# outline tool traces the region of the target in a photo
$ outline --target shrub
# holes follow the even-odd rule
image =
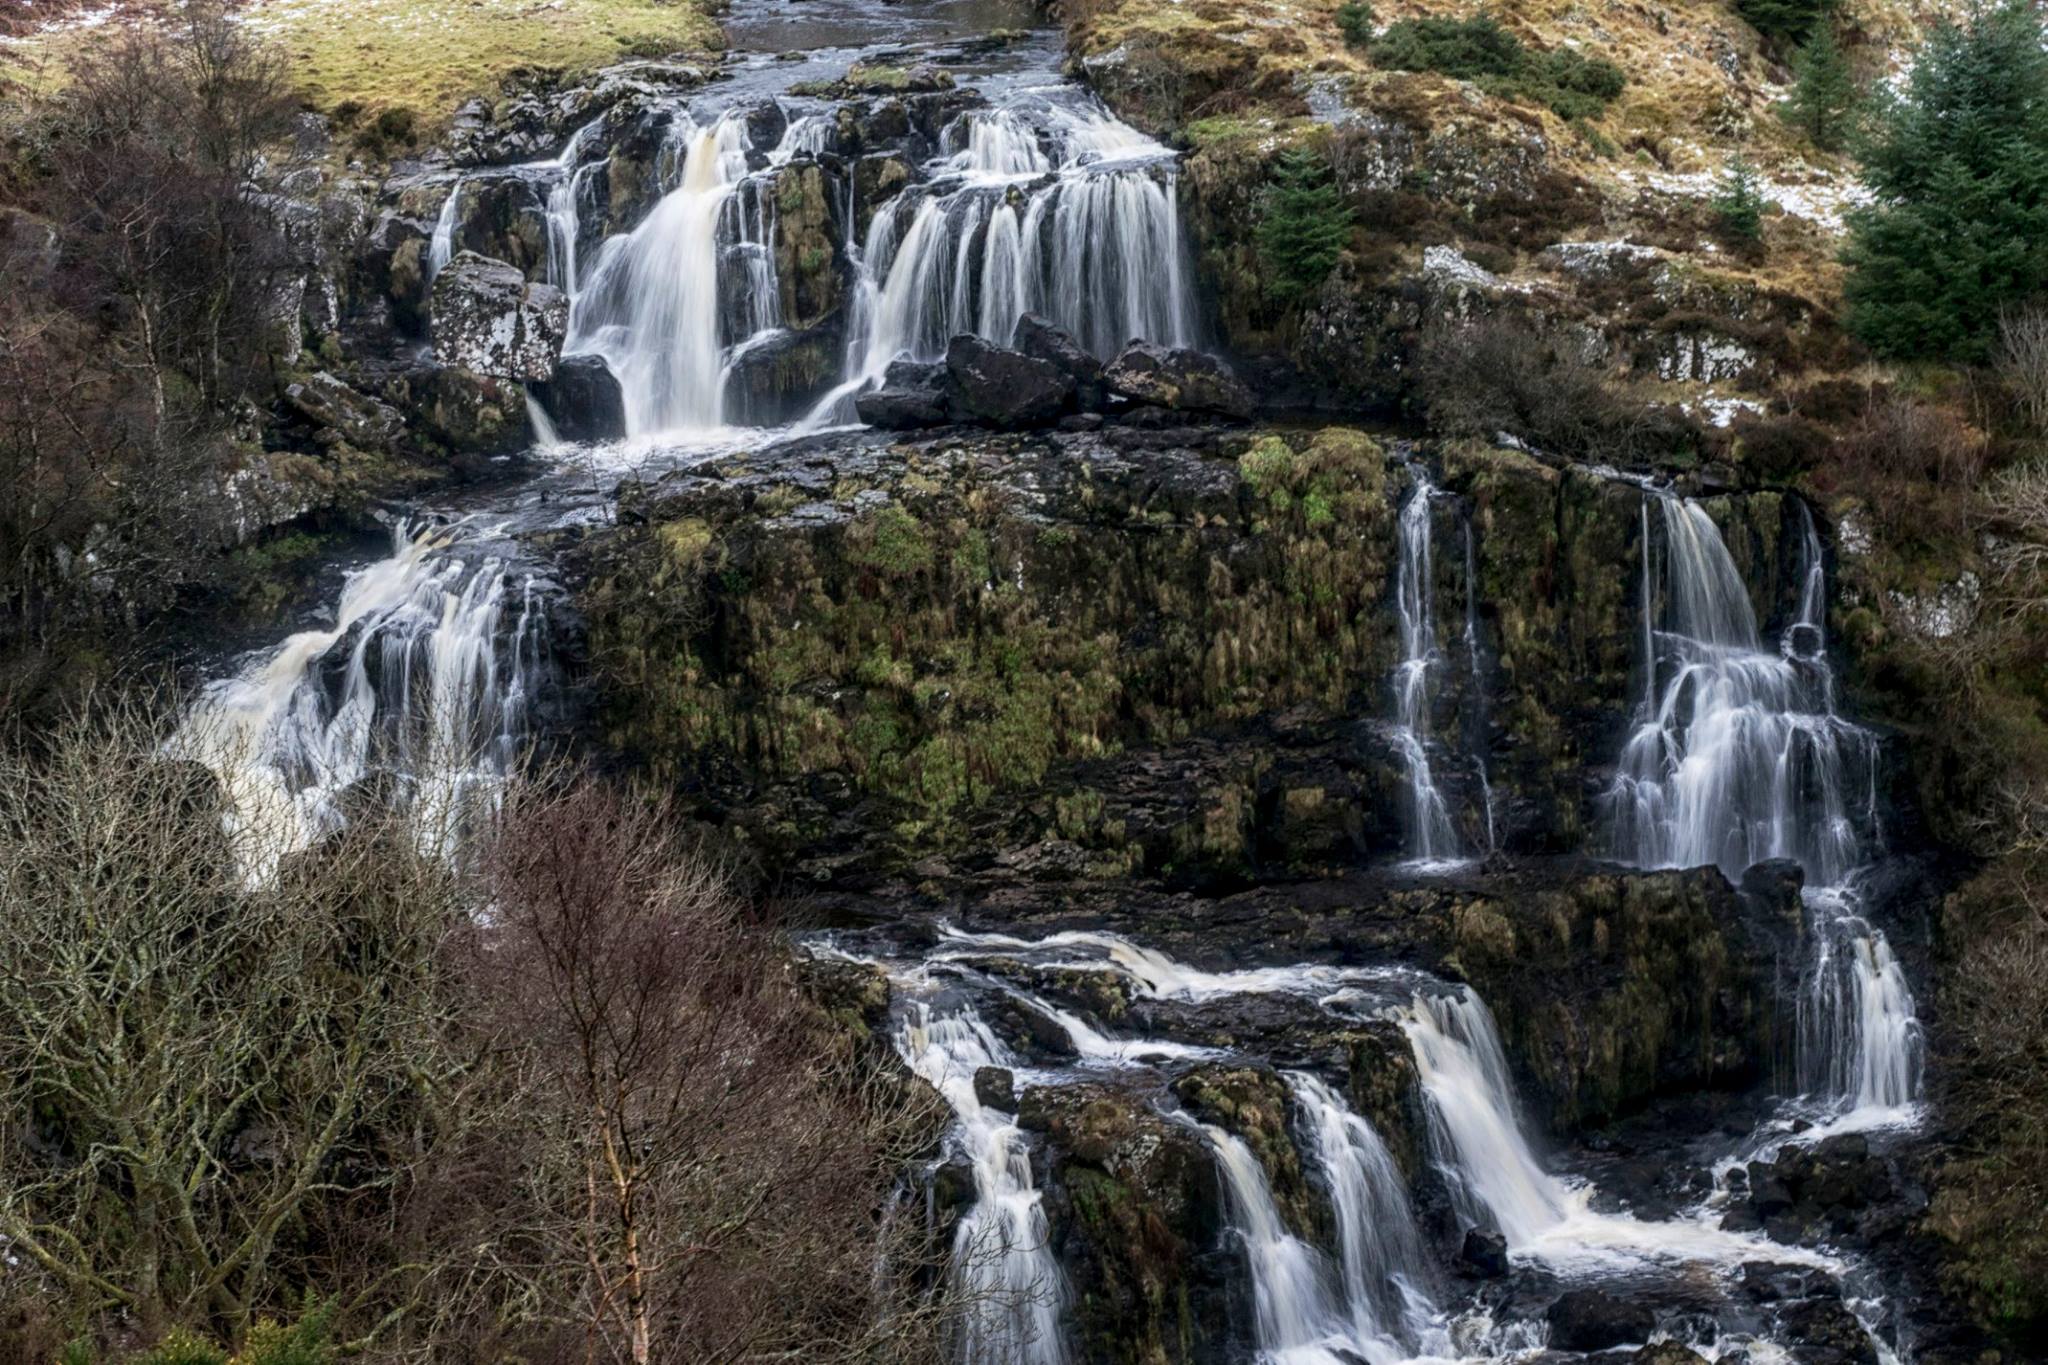
[[[1887,358],[1981,362],[1990,354],[2003,310],[2048,288],[2048,60],[2040,15],[2023,0],[2008,0],[1997,6],[1972,9],[1961,23],[1943,21],[1932,30],[1912,70],[1907,95],[1885,109],[1862,161],[1874,202],[1852,214],[1845,295],[1850,329],[1874,351]]]
[[[1308,148],[1295,148],[1283,153],[1277,162],[1255,236],[1271,299],[1285,307],[1306,298],[1329,275],[1351,237],[1355,214],[1342,199],[1329,166],[1320,153]]]
[[[1370,5],[1363,0],[1348,0],[1336,10],[1336,23],[1347,47],[1363,47],[1371,42],[1374,25],[1374,16]]]
[[[1699,434],[1695,425],[1635,402],[1614,390],[1604,369],[1578,353],[1568,340],[1542,333],[1523,319],[1498,314],[1467,323],[1437,322],[1423,333],[1414,364],[1415,384],[1431,427],[1445,435],[1490,440],[1504,434],[1538,449],[1562,455],[1628,464],[1658,456],[1681,461],[1696,457]]]
[[[2014,404],[2030,431],[2037,436],[2048,436],[2048,306],[2032,302],[2026,306],[2006,309],[2000,316],[1996,368]]]
[[[1790,481],[1822,460],[1831,444],[1829,434],[1816,423],[1797,415],[1753,422],[1739,432],[1737,450],[1742,463],[1765,479],[1781,482]]]
[[[1491,95],[1543,104],[1565,119],[1596,118],[1625,87],[1626,77],[1616,64],[1566,47],[1534,53],[1488,13],[1465,19],[1430,17],[1393,23],[1371,48],[1375,64],[1387,69],[1434,72],[1477,83]]]

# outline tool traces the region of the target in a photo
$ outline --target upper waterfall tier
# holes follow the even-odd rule
[[[854,421],[853,395],[877,384],[895,359],[936,360],[959,333],[1007,345],[1025,313],[1041,313],[1105,359],[1135,339],[1188,347],[1198,339],[1195,298],[1179,222],[1176,154],[1114,118],[1088,92],[1064,81],[992,82],[989,91],[944,85],[889,101],[764,91],[758,78],[736,91],[676,93],[635,112],[607,114],[575,133],[557,157],[459,179],[446,194],[427,259],[431,272],[463,242],[490,247],[489,231],[470,224],[508,196],[480,192],[502,182],[537,256],[530,270],[567,291],[573,301],[566,354],[601,357],[620,385],[629,437],[784,423],[808,413],[808,426]]]

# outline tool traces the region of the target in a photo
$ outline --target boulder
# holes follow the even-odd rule
[[[1011,347],[1022,354],[1050,363],[1075,382],[1079,406],[1085,409],[1099,408],[1103,400],[1102,386],[1103,364],[1081,346],[1072,335],[1040,315],[1028,313],[1020,317],[1012,334]]]
[[[512,453],[524,448],[532,440],[523,387],[517,382],[444,365],[433,372],[425,387],[427,400],[419,414],[432,436],[448,449],[457,453],[490,455]]]
[[[946,359],[949,410],[956,420],[978,422],[1006,430],[1049,425],[1071,408],[1075,394],[1075,380],[1050,362],[997,346],[971,335],[959,335],[949,342]]]
[[[621,439],[627,434],[622,393],[617,380],[601,357],[587,354],[562,357],[551,379],[534,383],[531,389],[564,439],[574,441],[604,441]]]
[[[395,408],[357,391],[336,376],[323,370],[288,384],[283,398],[290,409],[320,430],[316,439],[325,445],[340,441],[365,451],[387,450],[404,435],[405,419]]]
[[[776,425],[797,420],[810,410],[837,376],[844,352],[842,333],[836,325],[829,324],[806,331],[777,330],[760,336],[737,352],[729,362],[726,387],[728,419],[751,425]]]
[[[440,363],[486,377],[526,381],[544,381],[552,378],[567,331],[569,303],[563,292],[549,285],[529,283],[516,267],[464,250],[434,277],[431,301],[431,336]]]
[[[1236,418],[1250,417],[1255,405],[1250,391],[1221,360],[1200,351],[1168,348],[1140,341],[1126,348],[1105,370],[1104,379],[1110,391],[1135,401],[1181,411],[1215,413]]]
[[[1619,1298],[1601,1289],[1570,1290],[1550,1305],[1545,1314],[1551,1329],[1549,1345],[1554,1349],[1578,1351],[1599,1351],[1628,1344],[1645,1342],[1654,1329],[1654,1318],[1648,1306]]]
[[[1508,1274],[1509,1264],[1506,1239],[1500,1233],[1474,1228],[1466,1232],[1460,1252],[1460,1262],[1468,1272],[1483,1278],[1497,1278]]]
[[[868,425],[893,430],[906,430],[945,424],[949,420],[946,396],[946,368],[944,364],[898,360],[891,364],[885,374],[883,388],[857,396],[855,406],[859,419]]]
[[[1012,1113],[1018,1108],[1013,1074],[1008,1068],[997,1066],[984,1066],[977,1069],[973,1077],[973,1087],[977,1099],[984,1107]]]
[[[1643,1347],[1627,1358],[1634,1365],[1709,1365],[1705,1358],[1694,1351],[1676,1342],[1662,1342]]]
[[[1839,1298],[1813,1298],[1789,1302],[1780,1306],[1775,1316],[1779,1334],[1798,1348],[1794,1358],[1804,1365],[1877,1365],[1878,1357],[1870,1337],[1850,1309]]]

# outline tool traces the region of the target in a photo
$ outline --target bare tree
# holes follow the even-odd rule
[[[583,782],[558,792],[528,785],[510,798],[486,879],[493,923],[476,935],[473,963],[500,1030],[529,1049],[559,1181],[557,1204],[580,1257],[583,1359],[745,1361],[802,1349],[807,1359],[913,1359],[932,1338],[930,1317],[903,1311],[896,1276],[878,1273],[888,1242],[876,1217],[908,1154],[936,1131],[934,1100],[845,1049],[798,987],[784,946],[757,923],[724,874],[680,845],[672,812]]]
[[[0,1232],[1,1237],[86,1316],[111,1308],[146,1326],[175,1320],[211,1324],[232,1340],[302,1272],[291,1239],[313,1205],[388,1185],[397,1177],[374,1135],[455,1074],[437,980],[440,942],[457,899],[453,876],[385,833],[364,832],[290,868],[270,887],[246,889],[218,827],[218,787],[201,768],[149,760],[149,732],[134,712],[67,728],[35,756],[0,754]]]

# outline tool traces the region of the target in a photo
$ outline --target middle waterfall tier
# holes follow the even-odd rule
[[[854,421],[853,399],[899,359],[938,360],[955,334],[1009,345],[1024,314],[1042,315],[1105,360],[1136,339],[1182,348],[1198,341],[1195,298],[1179,221],[1176,154],[1114,118],[1077,85],[1011,89],[997,104],[968,89],[907,98],[888,120],[880,110],[793,95],[717,106],[702,98],[599,119],[551,160],[473,175],[449,192],[434,239],[437,263],[460,241],[491,247],[489,233],[465,222],[505,197],[483,191],[494,176],[523,204],[515,228],[540,244],[528,273],[564,288],[572,301],[566,355],[599,357],[619,383],[629,437],[789,423],[804,417],[811,426]]]

